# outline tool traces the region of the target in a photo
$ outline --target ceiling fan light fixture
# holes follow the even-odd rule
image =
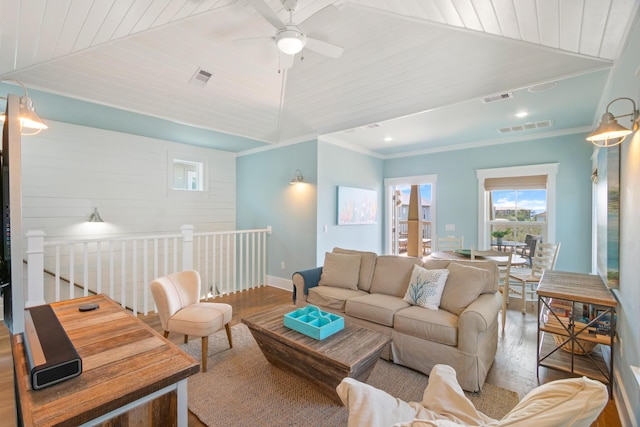
[[[276,43],[280,51],[289,55],[294,55],[300,52],[304,47],[306,43],[306,37],[295,25],[287,25],[287,27],[279,31],[276,36]]]

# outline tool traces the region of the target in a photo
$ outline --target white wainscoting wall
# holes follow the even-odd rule
[[[22,197],[23,230],[42,229],[48,238],[65,237],[94,237],[141,233],[178,232],[182,224],[192,224],[196,231],[223,231],[235,229],[236,157],[234,153],[186,145],[163,140],[58,122],[48,121],[49,128],[35,136],[23,136],[22,141]],[[171,164],[173,158],[202,161],[205,165],[204,179],[205,192],[174,191],[169,189]],[[106,223],[91,223],[85,222],[95,206]]]

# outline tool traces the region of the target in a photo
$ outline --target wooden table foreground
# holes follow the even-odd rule
[[[342,403],[336,391],[337,386],[346,376],[365,382],[372,371],[384,347],[391,342],[391,337],[369,329],[347,323],[344,329],[322,340],[316,340],[284,326],[283,315],[296,309],[292,306],[284,306],[242,318],[242,323],[246,324],[267,360],[275,366],[306,379],[320,391],[338,403]]]
[[[21,421],[24,426],[77,426],[91,421],[93,425],[135,425],[150,426],[187,425],[187,410],[186,393],[187,377],[199,372],[199,363],[105,295],[97,295],[50,304],[82,360],[83,373],[79,376],[39,390],[31,390],[27,363],[21,333],[11,337]],[[88,303],[98,303],[99,309],[87,312],[79,312],[79,306]]]

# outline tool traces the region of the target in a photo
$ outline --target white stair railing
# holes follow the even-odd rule
[[[40,229],[27,232],[27,288],[26,305],[30,306],[95,294],[103,293],[133,311],[135,316],[139,311],[145,315],[155,307],[148,286],[154,278],[183,270],[194,269],[200,272],[202,283],[202,295],[203,299],[263,286],[266,278],[267,235],[272,233],[270,227],[265,229],[195,233],[192,225],[181,226],[181,232],[173,234],[141,235],[96,239],[81,239],[49,241]]]

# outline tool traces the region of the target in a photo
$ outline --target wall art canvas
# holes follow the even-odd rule
[[[609,148],[599,150],[598,157],[596,196],[597,200],[597,244],[598,272],[609,288],[617,288],[619,284],[619,254],[620,200],[620,146],[614,146]]]
[[[378,207],[377,192],[374,190],[369,190],[342,186],[338,186],[337,191],[337,225],[376,224],[377,212]]]

